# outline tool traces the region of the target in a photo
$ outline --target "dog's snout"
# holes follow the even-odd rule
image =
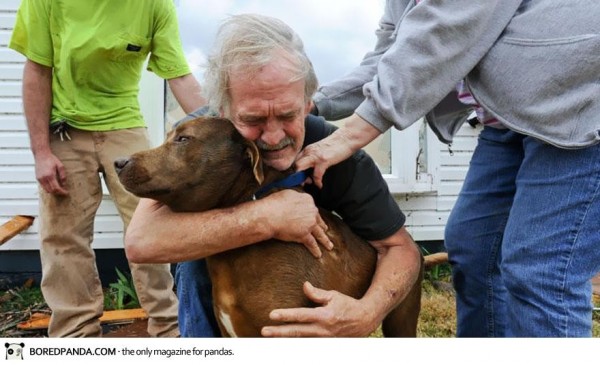
[[[114,161],[114,166],[117,173],[118,175],[122,170],[130,161],[130,159],[128,158],[119,158]]]

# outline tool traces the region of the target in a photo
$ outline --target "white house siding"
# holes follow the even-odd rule
[[[440,155],[440,164],[439,169],[436,173],[440,175],[436,193],[414,194],[401,194],[395,195],[397,202],[407,217],[406,226],[416,241],[432,241],[443,240],[444,228],[451,210],[461,189],[469,164],[470,159],[477,142],[477,137],[482,127],[473,128],[469,124],[465,124],[459,131],[451,147],[452,155],[447,146],[438,142]]]
[[[33,157],[30,151],[28,135],[22,109],[21,90],[23,66],[25,59],[21,55],[7,47],[15,20],[20,0],[0,0],[0,7],[0,225],[9,220],[15,215],[31,215],[36,217],[32,227],[0,246],[0,250],[30,250],[39,248],[38,225],[38,194],[34,171]],[[109,248],[122,247],[123,225],[114,206],[108,197],[105,197],[99,209],[95,224],[94,248]]]

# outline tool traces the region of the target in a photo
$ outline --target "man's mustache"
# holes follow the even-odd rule
[[[287,136],[277,144],[275,145],[270,145],[260,140],[260,139],[256,141],[256,144],[259,149],[265,151],[274,151],[282,149],[290,145],[294,146],[294,140],[288,136]]]

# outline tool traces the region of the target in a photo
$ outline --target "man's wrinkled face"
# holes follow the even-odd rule
[[[231,102],[229,110],[224,112],[225,116],[232,120],[235,127],[244,137],[255,142],[261,151],[265,164],[281,171],[285,170],[291,167],[302,147],[305,135],[304,121],[311,107],[311,101],[306,101],[304,95],[304,80],[290,81],[294,74],[289,69],[280,65],[288,61],[276,59],[268,65],[260,69],[258,73],[250,75],[242,70],[232,71],[230,77],[229,91]]]

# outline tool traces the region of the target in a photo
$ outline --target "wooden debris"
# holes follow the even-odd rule
[[[31,216],[19,215],[15,215],[12,219],[0,226],[0,246],[12,238],[32,225],[35,218]]]
[[[135,309],[119,310],[105,311],[104,313],[100,318],[100,323],[119,323],[147,318],[146,312],[140,308]],[[39,313],[33,313],[28,321],[22,322],[17,324],[17,328],[21,330],[34,330],[45,329],[47,328],[50,320],[50,315]]]
[[[430,268],[440,264],[447,263],[448,263],[448,254],[445,252],[441,252],[437,253],[431,254],[424,256],[424,267],[426,268]]]

